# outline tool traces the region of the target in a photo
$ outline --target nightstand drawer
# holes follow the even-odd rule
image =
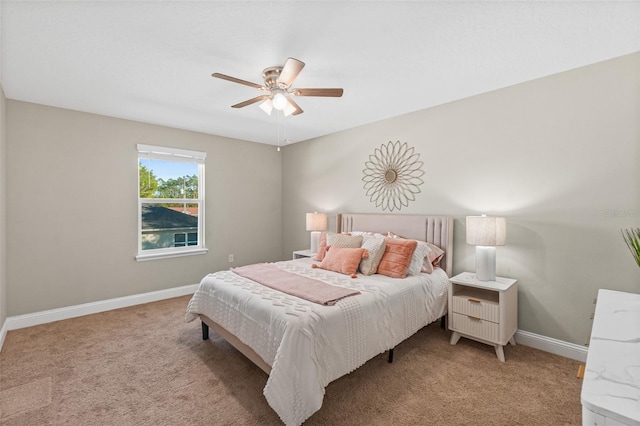
[[[499,341],[499,324],[471,316],[457,313],[453,313],[451,320],[451,329],[461,333],[474,336],[478,338],[493,342]]]
[[[473,289],[465,288],[464,291],[458,291],[452,298],[452,312],[463,314],[498,323],[500,322],[499,295],[497,292],[484,292]]]

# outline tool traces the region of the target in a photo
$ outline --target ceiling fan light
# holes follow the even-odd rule
[[[259,105],[259,106],[263,111],[269,115],[271,115],[272,109],[273,111],[274,106],[271,100],[272,99],[266,99],[266,100]]]
[[[289,103],[286,97],[283,93],[279,92],[278,92],[273,96],[272,101],[273,107],[277,110],[283,110]]]

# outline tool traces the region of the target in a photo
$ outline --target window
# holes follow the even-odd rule
[[[206,153],[163,147],[144,145],[138,145],[138,249],[137,260],[142,260],[205,253],[207,250],[204,243],[204,177]]]

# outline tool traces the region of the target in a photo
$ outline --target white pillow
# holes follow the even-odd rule
[[[423,266],[425,259],[432,251],[428,243],[421,241],[417,241],[417,245],[412,256],[411,262],[407,271],[407,275],[417,275],[422,272]]]
[[[368,257],[361,260],[359,267],[361,273],[368,276],[376,273],[379,264],[384,254],[386,244],[383,236],[377,236],[365,235],[362,245],[362,247],[368,250]]]
[[[345,248],[357,248],[361,247],[363,239],[363,235],[357,235],[337,234],[327,234],[326,241],[327,246],[334,246]]]

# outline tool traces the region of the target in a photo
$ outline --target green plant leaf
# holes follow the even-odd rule
[[[628,228],[621,230],[622,236],[639,268],[640,266],[640,228]]]

